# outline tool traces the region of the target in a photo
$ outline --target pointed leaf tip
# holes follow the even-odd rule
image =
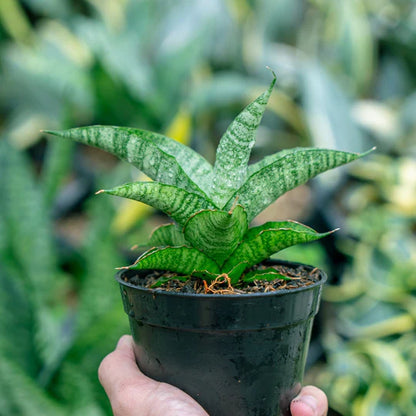
[[[362,153],[361,156],[363,157],[371,153],[377,149],[376,145],[375,147],[374,145],[372,148],[367,151]]]
[[[249,222],[259,213],[286,192],[304,183],[321,173],[339,166],[344,165],[365,156],[368,152],[360,154],[327,149],[313,148],[295,148],[293,149],[284,151],[268,157],[254,165],[254,169],[248,170],[251,174],[246,180],[244,184],[230,197],[228,202],[224,204],[224,209],[228,209],[232,204],[237,195],[240,197],[239,202],[246,210]]]
[[[272,255],[286,248],[297,244],[311,242],[327,236],[333,232],[322,233],[318,233],[312,229],[299,223],[291,223],[287,221],[280,222],[269,222],[257,227],[252,228],[246,233],[242,242],[232,254],[223,267],[225,270],[240,263],[243,258],[248,262],[248,267],[256,264],[268,258]]]
[[[211,195],[215,204],[221,208],[223,208],[230,197],[234,194],[235,190],[242,186],[247,177],[248,162],[250,157],[251,151],[255,143],[255,133],[260,124],[273,88],[277,78],[274,78],[271,83],[268,89],[265,91],[243,109],[231,123],[224,134],[221,138],[217,150],[212,179]]]
[[[272,85],[273,87],[277,79],[277,75],[276,74],[272,68],[268,66],[266,66],[266,70],[267,68],[272,74],[274,78],[272,82]]]
[[[41,133],[48,134],[56,136],[58,136],[62,133],[60,131],[54,130],[45,130],[44,129],[40,130]]]
[[[96,190],[95,195],[103,194],[101,193],[106,193],[107,191],[103,189],[97,191]]]

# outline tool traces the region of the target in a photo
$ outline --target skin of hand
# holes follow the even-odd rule
[[[177,388],[168,384],[155,381],[142,374],[136,365],[133,348],[133,342],[131,336],[124,335],[119,341],[115,350],[105,357],[101,363],[98,372],[98,377],[108,396],[115,416],[208,416],[204,409],[194,400],[184,392]],[[307,386],[302,388],[301,392],[291,403],[291,410],[292,416],[326,416],[328,408],[327,398],[323,392],[314,386]]]

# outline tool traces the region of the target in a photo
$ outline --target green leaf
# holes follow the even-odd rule
[[[313,177],[321,173],[363,157],[373,150],[361,154],[325,149],[305,149],[301,150],[295,149],[293,152],[289,153],[273,162],[254,172],[241,187],[234,194],[225,205],[225,209],[229,209],[232,205],[237,197],[239,202],[246,210],[249,222],[258,214],[277,199],[280,196],[290,190],[306,182]]]
[[[219,272],[219,268],[217,264],[197,249],[183,246],[184,247],[167,247],[159,249],[152,249],[145,253],[138,259],[134,265],[126,267],[129,269],[138,270],[152,269],[163,270],[188,275],[198,272],[204,272],[205,270],[211,273],[218,274]]]
[[[152,179],[159,182],[182,187],[187,190],[201,194],[209,188],[212,167],[203,157],[190,148],[160,134],[132,128],[111,126],[102,126],[98,125],[71,129],[63,131],[44,131],[48,133],[57,136],[77,141],[81,143],[100,148],[132,164],[142,171]]]
[[[238,281],[240,277],[243,273],[249,266],[247,261],[242,261],[234,266],[230,269],[227,270],[226,274],[230,277],[232,286],[233,285],[235,285]],[[221,271],[224,272],[224,270]]]
[[[247,106],[235,119],[228,128],[222,137],[217,150],[216,159],[213,172],[212,187],[212,196],[217,205],[221,207],[225,204],[237,188],[238,189],[244,182],[247,175],[247,167],[252,147],[254,146],[255,140],[255,133],[260,123],[276,80],[274,73],[274,78],[269,88],[254,101]]]
[[[310,228],[298,223],[287,221],[288,222],[267,223],[261,226],[251,228],[247,233],[243,241],[223,266],[223,271],[231,268],[243,261],[247,261],[247,267],[250,267],[268,258],[273,254],[279,251],[296,244],[308,242],[316,240],[331,234],[333,231],[325,233],[318,233]]]
[[[2,305],[0,317],[0,356],[4,359],[11,359],[15,362],[19,363],[19,367],[28,375],[35,378],[41,364],[37,353],[33,335],[36,327],[36,320],[34,319],[32,306],[30,302],[29,292],[22,281],[22,277],[19,273],[18,268],[12,267],[7,267],[6,251],[3,255],[0,249],[0,305]]]
[[[375,379],[368,387],[368,389],[363,396],[360,396],[353,401],[353,415],[380,416],[399,416],[410,414],[407,412],[402,412],[400,408],[404,400],[395,400],[396,398],[392,393],[391,389],[389,388],[377,379]],[[412,411],[414,410],[414,406],[412,406]]]
[[[89,328],[93,325],[97,325],[98,319],[115,304],[116,304],[119,298],[112,276],[114,268],[123,261],[118,250],[115,248],[116,244],[113,233],[108,230],[114,216],[114,204],[111,203],[110,198],[92,198],[88,201],[87,208],[87,215],[91,220],[85,234],[84,242],[80,248],[82,254],[85,259],[85,266],[78,282],[77,310],[76,319],[74,327],[74,333],[78,335]]]
[[[208,282],[215,280],[219,275],[219,273],[215,272],[207,271],[209,270],[205,270],[203,271],[196,271],[192,273],[192,277],[194,277],[202,279]]]
[[[49,206],[54,199],[58,191],[60,186],[68,173],[72,164],[74,144],[68,141],[58,141],[54,140],[48,142],[44,165],[43,165],[41,181],[44,189],[44,197],[47,204]]]
[[[160,287],[171,280],[177,280],[181,282],[185,282],[189,280],[189,276],[179,276],[175,275],[173,276],[163,276],[158,279],[157,280],[151,287],[152,288],[156,288]]]
[[[2,357],[0,361],[0,385],[2,388],[2,394],[6,399],[13,411],[11,414],[22,416],[44,415],[47,416],[62,416],[66,415],[65,409],[49,396],[35,381],[22,371],[22,370],[17,364]]]
[[[402,305],[388,302],[380,302],[378,299],[365,296],[363,297],[358,297],[344,306],[340,312],[339,317],[339,327],[343,334],[355,337],[370,337],[377,338],[390,336],[415,330],[416,325],[415,321],[411,315]]]
[[[8,240],[0,244],[8,245],[7,260],[8,264],[14,262],[19,274],[22,278],[25,293],[31,306],[35,329],[34,342],[45,372],[53,369],[63,352],[67,347],[67,337],[68,331],[63,331],[63,312],[66,308],[62,303],[56,300],[60,280],[63,276],[57,265],[52,226],[41,190],[37,185],[28,159],[5,140],[0,140],[0,194],[7,197],[1,199],[0,206],[2,227]]]
[[[299,231],[312,232],[316,232],[312,228],[296,221],[290,220],[285,221],[273,221],[267,222],[259,226],[251,227],[246,234],[244,240],[248,240],[249,239],[254,238],[262,231],[273,229],[289,229]]]
[[[186,244],[186,241],[184,235],[178,227],[174,224],[166,224],[158,227],[153,231],[150,237],[149,241],[149,245],[154,247],[169,246],[181,246]]]
[[[102,407],[103,403],[98,400],[95,383],[95,378],[91,377],[82,365],[67,360],[63,364],[60,369],[58,378],[54,380],[54,393],[61,401],[65,403],[65,407],[66,415],[75,415],[104,416],[107,414]]]
[[[207,199],[195,193],[189,192],[181,188],[171,185],[162,184],[157,182],[138,182],[134,183],[130,183],[108,190],[99,191],[99,193],[103,192],[109,194],[140,201],[164,212],[182,226],[190,216],[199,211],[205,209],[212,209],[216,207]]]
[[[287,155],[296,151],[303,150],[309,150],[313,148],[300,147],[296,147],[294,148],[288,149],[284,149],[278,152],[271,155],[266,156],[258,162],[250,165],[248,167],[248,171],[247,173],[248,177],[260,170],[266,167],[275,162],[279,159]]]
[[[394,386],[399,388],[403,391],[409,388],[412,383],[412,376],[407,362],[399,350],[395,347],[385,342],[374,340],[365,340],[365,342],[357,342],[353,347],[360,353],[366,354],[371,361],[374,369],[377,371],[377,377],[390,386]]]
[[[281,274],[275,269],[273,268],[265,268],[267,269],[259,270],[254,270],[247,273],[243,276],[242,280],[247,283],[252,282],[255,280],[263,280],[272,281],[276,279],[291,280],[291,278]]]
[[[230,212],[215,210],[208,210],[200,211],[189,219],[184,228],[184,234],[187,241],[221,265],[236,248],[242,239],[248,228],[247,217],[242,207],[238,205]]]

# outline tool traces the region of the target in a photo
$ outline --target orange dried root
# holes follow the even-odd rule
[[[235,290],[231,284],[231,280],[229,276],[225,273],[216,277],[214,281],[213,280],[209,286],[208,285],[206,281],[204,281],[204,285],[205,293],[220,294],[230,294],[235,292]],[[228,285],[225,288],[220,286],[224,285],[224,284]]]

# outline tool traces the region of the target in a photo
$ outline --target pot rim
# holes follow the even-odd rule
[[[184,293],[164,290],[159,288],[148,288],[131,284],[131,283],[126,282],[120,277],[130,269],[119,270],[115,275],[115,280],[120,284],[134,289],[140,292],[149,293],[159,296],[170,296],[187,298],[216,299],[230,299],[245,298],[243,299],[263,297],[282,296],[288,294],[293,294],[304,291],[312,290],[318,286],[323,286],[327,280],[327,274],[321,269],[317,268],[320,274],[320,280],[309,285],[291,289],[284,289],[268,292],[267,292],[228,294],[215,294],[193,293]],[[301,263],[274,259],[270,259],[267,261],[277,264],[299,266],[303,266],[309,269],[316,269],[316,267]],[[131,271],[143,273],[152,271],[151,269],[149,270],[133,270]]]

